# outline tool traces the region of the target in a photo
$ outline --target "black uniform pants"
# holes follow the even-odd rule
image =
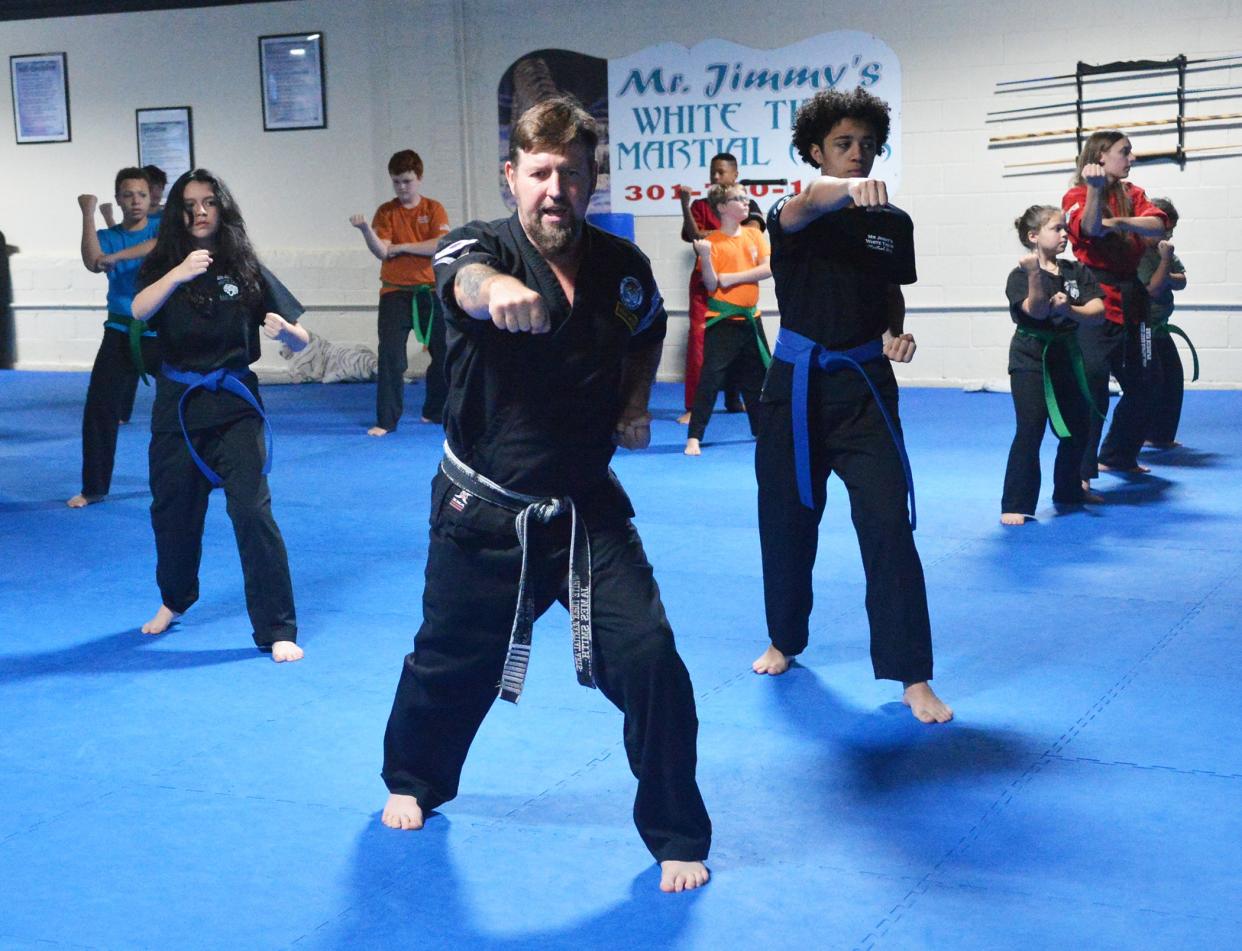
[[[1019,370],[1010,373],[1011,390],[1016,416],[1016,432],[1009,452],[1000,511],[1033,516],[1036,510],[1041,483],[1040,448],[1049,421],[1044,392],[1044,375],[1042,371]],[[1075,379],[1065,346],[1055,344],[1049,349],[1047,364],[1058,406],[1070,434],[1069,438],[1059,439],[1054,467],[1053,502],[1066,504],[1082,502],[1081,467],[1089,431],[1090,408]]]
[[[725,387],[727,381],[732,381],[742,396],[747,410],[752,435],[757,435],[758,402],[766,371],[759,352],[755,329],[749,321],[722,320],[707,329],[705,334],[703,364],[696,391],[688,433],[689,438],[701,439],[712,414],[720,390]],[[762,335],[763,329],[759,325],[758,332]]]
[[[1142,366],[1139,335],[1136,327],[1128,327],[1109,321],[1080,325],[1077,332],[1088,379],[1100,415],[1090,413],[1088,439],[1083,458],[1081,479],[1088,480],[1098,477],[1100,462],[1117,469],[1134,468],[1142,445],[1151,396],[1147,380],[1148,370]],[[1121,386],[1122,396],[1117,403],[1107,437],[1101,447],[1100,439],[1103,427],[1102,415],[1107,415],[1109,400],[1108,383],[1110,372]]]
[[[522,555],[515,535],[482,534],[458,525],[445,500],[455,488],[440,474],[433,483],[432,525],[423,599],[423,622],[403,667],[385,736],[383,778],[390,792],[415,796],[425,812],[457,796],[461,770],[472,740],[496,697],[515,609]],[[697,721],[690,677],[677,652],[652,571],[634,526],[628,522],[591,529],[592,589],[596,680],[603,694],[624,713],[624,742],[631,770],[638,781],[633,817],[644,843],[657,860],[703,860],[709,852],[711,825],[695,780]],[[568,562],[568,516],[533,530],[528,583],[539,616],[557,599],[565,605]],[[573,677],[567,645],[546,644],[531,662],[563,665],[565,677]]]
[[[296,622],[287,553],[282,537],[272,515],[269,485],[261,470],[266,456],[263,423],[257,416],[247,416],[229,424],[190,432],[196,451],[221,478],[241,561],[246,601],[255,643],[265,649],[277,641],[296,641]],[[157,581],[164,605],[175,612],[185,612],[199,597],[198,571],[202,552],[202,538],[211,485],[194,463],[182,433],[154,432],[149,449],[152,522],[157,548]]]
[[[83,453],[82,470],[82,494],[88,497],[101,497],[108,495],[114,466],[118,429],[121,421],[128,418],[132,409],[139,377],[131,352],[128,335],[113,329],[105,329],[91,372],[83,415],[82,434]],[[160,361],[157,337],[144,337],[141,344],[143,357],[148,373],[157,372]]]
[[[1149,419],[1145,428],[1145,439],[1157,445],[1166,445],[1174,442],[1179,427],[1184,395],[1184,369],[1176,344],[1170,334],[1155,334],[1152,341],[1155,366],[1154,388],[1149,408]]]
[[[381,294],[378,317],[379,342],[376,425],[390,431],[395,430],[403,413],[404,374],[408,366],[407,346],[412,324],[413,291],[396,290]],[[432,292],[421,294],[420,306],[426,309],[429,300],[433,312],[431,336],[428,345],[430,360],[425,379],[425,397],[421,415],[432,422],[441,422],[447,390],[447,383],[444,370],[445,328],[441,305],[436,294]]]
[[[767,623],[771,643],[788,656],[800,654],[808,644],[808,627],[812,604],[812,570],[817,552],[818,528],[825,507],[827,477],[835,471],[847,488],[866,579],[866,606],[870,627],[871,655],[875,677],[913,683],[932,679],[932,646],[924,577],[909,521],[904,468],[879,409],[870,393],[863,398],[835,402],[829,389],[813,387],[809,416],[812,491],[815,509],[804,508],[799,498],[795,473],[790,402],[764,403],[756,450],[759,524]],[[892,381],[882,389],[888,411],[899,428],[896,383]]]

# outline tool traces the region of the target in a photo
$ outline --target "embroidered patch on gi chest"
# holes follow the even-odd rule
[[[1079,286],[1077,280],[1065,280],[1065,292],[1068,297],[1073,300],[1078,300],[1080,296]]]
[[[231,279],[223,278],[220,281],[220,287],[222,292],[226,297],[231,298],[237,297],[239,293],[239,287]]]

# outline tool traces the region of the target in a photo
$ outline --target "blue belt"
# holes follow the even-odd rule
[[[186,385],[178,404],[178,418],[191,458],[214,488],[223,485],[223,479],[203,460],[194,447],[185,424],[184,411],[185,402],[190,393],[199,388],[204,388],[211,392],[224,389],[242,398],[253,407],[263,421],[266,438],[266,456],[262,470],[262,475],[267,475],[271,469],[273,450],[273,440],[271,427],[266,415],[254,395],[242,381],[243,374],[239,371],[227,368],[219,368],[205,374],[177,369],[165,363],[161,367],[161,374],[173,382]]]
[[[902,462],[908,490],[910,520],[912,531],[916,525],[915,493],[911,469],[902,437],[886,408],[876,385],[862,368],[862,364],[883,357],[883,343],[880,338],[846,351],[833,351],[800,334],[781,327],[776,342],[773,358],[793,364],[792,407],[795,470],[800,500],[805,507],[814,508],[811,480],[810,444],[808,417],[809,377],[812,364],[825,371],[835,367],[850,367],[857,371],[868,384],[889,431]]]

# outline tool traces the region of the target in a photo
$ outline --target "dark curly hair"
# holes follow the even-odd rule
[[[820,91],[800,106],[794,119],[792,142],[802,159],[811,166],[818,168],[819,164],[812,158],[811,146],[822,146],[823,140],[838,122],[847,118],[857,120],[870,126],[875,132],[877,149],[881,149],[887,141],[890,128],[889,106],[887,102],[858,87],[849,93],[832,90]]]
[[[144,286],[154,282],[178,265],[197,247],[187,224],[188,213],[184,210],[184,192],[190,181],[206,184],[211,188],[218,203],[220,223],[215,236],[211,272],[227,274],[237,281],[244,297],[253,300],[261,294],[261,276],[258,258],[248,237],[240,210],[231,192],[222,180],[207,170],[199,168],[185,173],[178,178],[169,192],[155,247],[144,260],[139,273],[139,283]]]

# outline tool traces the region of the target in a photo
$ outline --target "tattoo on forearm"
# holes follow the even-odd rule
[[[460,270],[455,277],[454,288],[458,304],[465,310],[470,310],[482,305],[480,298],[483,282],[499,273],[493,269],[482,264],[470,264]]]

